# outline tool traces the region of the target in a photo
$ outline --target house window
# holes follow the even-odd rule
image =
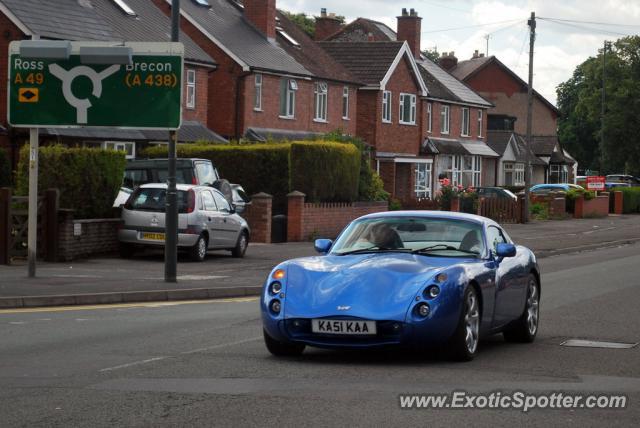
[[[549,168],[549,183],[566,183],[568,179],[568,169],[566,165],[555,164],[551,164]]]
[[[469,108],[462,107],[461,111],[462,115],[461,130],[461,136],[469,136],[470,134],[470,121]]]
[[[254,106],[254,110],[261,111],[262,109],[262,84],[263,78],[262,74],[256,74],[255,77],[255,83]]]
[[[419,163],[415,165],[415,197],[420,199],[421,198],[431,198],[431,183],[432,177],[431,173],[432,169],[432,163]]]
[[[430,133],[432,132],[432,103],[428,103],[427,106],[427,132]]]
[[[441,121],[440,119],[441,134],[449,134],[450,107],[448,105],[445,105],[441,106]]]
[[[295,116],[295,102],[296,94],[298,87],[296,80],[290,79],[282,79],[280,87],[280,114],[279,112],[281,118],[293,119]]]
[[[482,138],[483,122],[483,112],[482,110],[478,110],[478,137],[481,138]]]
[[[196,74],[195,70],[187,70],[187,92],[186,107],[191,109],[195,108],[196,100]]]
[[[514,186],[515,181],[514,176],[514,164],[512,163],[504,163],[503,165],[504,177],[504,185],[507,186]]]
[[[327,122],[327,109],[328,87],[327,83],[323,82],[316,82],[314,86],[314,120],[318,121]]]
[[[416,110],[416,95],[411,94],[400,93],[399,118],[399,123],[404,124],[415,124]]]
[[[525,184],[525,164],[523,163],[517,163],[515,164],[514,173],[514,185],[517,186],[524,186]]]
[[[391,105],[392,95],[390,91],[384,91],[383,93],[382,110],[382,121],[388,123],[392,122],[391,121]]]
[[[121,151],[125,153],[126,159],[135,159],[135,142],[106,141],[98,142],[92,142],[90,141],[82,143],[84,147],[105,149]]]
[[[444,155],[442,161],[442,170],[450,181],[451,185],[456,186],[461,185],[465,187],[477,187],[481,185],[482,159],[480,156],[465,155],[466,156],[452,155]]]
[[[345,119],[349,119],[349,87],[345,86],[343,89],[342,106],[342,118]]]

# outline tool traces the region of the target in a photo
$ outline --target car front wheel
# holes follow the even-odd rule
[[[530,274],[527,281],[527,294],[524,311],[520,317],[507,329],[502,333],[506,341],[513,342],[530,343],[534,341],[539,327],[539,305],[540,297],[539,286],[536,277],[532,274]]]
[[[301,355],[305,348],[305,345],[301,344],[296,344],[286,343],[280,342],[271,337],[264,329],[263,332],[265,344],[267,348],[270,353],[276,356],[297,356]]]
[[[473,359],[477,353],[479,341],[480,312],[480,306],[479,297],[476,290],[473,286],[468,286],[465,291],[463,296],[462,309],[457,328],[449,343],[449,350],[453,359],[460,361],[469,361]]]

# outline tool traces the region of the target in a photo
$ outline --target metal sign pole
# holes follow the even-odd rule
[[[36,276],[37,237],[38,198],[38,160],[39,132],[39,128],[30,128],[30,150],[29,173],[28,220],[28,277],[32,278]]]

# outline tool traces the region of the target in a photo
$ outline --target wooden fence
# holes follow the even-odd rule
[[[490,218],[499,223],[521,223],[523,219],[522,217],[523,211],[523,199],[519,198],[515,201],[505,198],[480,198],[478,202],[478,215]]]

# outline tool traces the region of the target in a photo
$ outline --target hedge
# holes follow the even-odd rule
[[[351,144],[331,142],[295,142],[291,144],[290,161],[290,188],[305,193],[307,202],[348,201],[357,201],[361,161],[359,149]]]
[[[103,218],[112,216],[112,206],[121,185],[126,162],[124,153],[119,151],[87,148],[71,148],[57,145],[39,148],[39,175],[38,187],[39,191],[51,188],[57,188],[60,192],[60,204],[61,208],[73,209],[75,218]],[[29,146],[24,146],[21,151],[16,176],[16,193],[20,195],[28,195],[28,187]]]
[[[286,200],[286,195],[289,191],[289,157],[290,143],[275,143],[273,144],[226,145],[209,144],[177,145],[177,156],[181,158],[196,158],[209,159],[218,170],[221,176],[233,183],[240,183],[249,195],[259,192],[265,192],[270,194],[277,200]],[[140,153],[140,157],[161,158],[167,158],[167,146],[156,146],[145,150]]]
[[[615,190],[619,190],[623,192],[623,213],[640,213],[640,187],[624,187],[620,188],[616,188]]]
[[[0,187],[6,187],[11,185],[11,164],[7,153],[5,149],[0,148]]]

